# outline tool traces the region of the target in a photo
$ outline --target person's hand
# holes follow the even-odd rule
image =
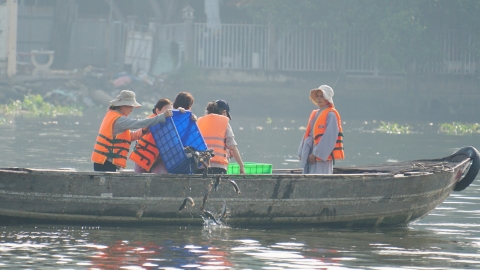
[[[241,168],[240,166],[240,174],[246,174],[245,171],[245,169],[243,165]]]
[[[173,114],[171,109],[168,109],[164,111],[163,114],[165,117],[171,117]]]
[[[182,107],[178,107],[178,109],[181,113],[185,113],[186,110]]]
[[[191,116],[191,120],[195,122],[197,121],[197,119],[196,114],[195,116],[192,112]]]

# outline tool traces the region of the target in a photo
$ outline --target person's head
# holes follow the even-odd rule
[[[168,109],[172,109],[172,102],[169,100],[165,98],[163,98],[158,101],[152,111],[155,114],[160,114],[164,112],[164,111]]]
[[[173,107],[174,109],[178,109],[180,107],[184,108],[186,110],[190,110],[193,105],[194,101],[194,99],[192,95],[190,93],[186,92],[180,92],[176,97],[174,103],[173,102]]]
[[[230,109],[228,103],[224,100],[215,100],[217,101],[210,102],[207,104],[206,111],[207,114],[215,113],[216,114],[223,115],[231,119],[230,113]]]
[[[322,85],[319,87],[311,90],[310,93],[310,100],[316,105],[321,108],[327,106],[333,107],[334,106],[333,99],[334,92],[332,88],[330,86],[326,85]]]
[[[119,111],[121,113],[126,116],[127,116],[132,112],[133,108],[138,108],[142,105],[138,103],[135,98],[135,93],[131,91],[127,90],[122,90],[117,96],[115,99],[110,101],[110,109]]]

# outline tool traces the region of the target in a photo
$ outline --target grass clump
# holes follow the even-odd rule
[[[480,133],[480,126],[477,122],[472,124],[464,123],[466,124],[453,122],[454,123],[442,123],[440,127],[440,131],[441,133],[445,133],[451,135],[463,135],[476,133]]]
[[[4,105],[0,105],[0,113],[4,115],[21,115],[33,117],[54,117],[63,115],[70,116],[81,116],[83,108],[75,106],[62,106],[54,105],[44,101],[41,95],[36,95],[30,94],[24,96],[24,101],[16,100],[9,104]]]
[[[392,134],[409,134],[410,132],[410,126],[406,125],[404,126],[397,123],[387,123],[382,121],[381,124],[377,130],[380,132]]]

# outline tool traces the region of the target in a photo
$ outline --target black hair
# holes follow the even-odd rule
[[[221,115],[224,110],[224,109],[219,108],[216,102],[214,101],[207,103],[206,112],[206,114],[210,114],[213,113]]]
[[[180,92],[176,97],[174,102],[173,104],[173,108],[175,109],[179,109],[177,108],[181,107],[187,110],[190,110],[193,105],[194,101],[194,99],[192,95],[190,93],[186,92]]]
[[[171,104],[173,103],[169,100],[165,98],[163,98],[161,99],[157,102],[155,106],[152,110],[152,111],[155,115],[156,111],[157,107],[160,111],[165,105]]]

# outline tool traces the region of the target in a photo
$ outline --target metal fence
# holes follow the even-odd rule
[[[196,23],[195,28],[195,64],[199,67],[216,69],[220,68],[241,69],[268,69],[268,62],[274,62],[273,69],[287,71],[335,71],[343,65],[346,71],[371,73],[375,71],[374,62],[365,56],[372,53],[368,51],[371,47],[366,36],[356,32],[348,33],[345,47],[340,46],[338,39],[333,31],[324,31],[304,30],[292,32],[284,32],[267,26],[259,25],[222,24],[221,30],[209,29],[205,23]],[[268,31],[276,31],[273,35]],[[273,54],[270,50],[274,50]]]
[[[233,24],[222,24],[220,29],[209,29],[205,23],[195,23],[194,28],[194,63],[199,67],[217,69],[225,68],[230,69],[271,69],[285,71],[333,71],[341,69],[349,73],[373,76],[378,75],[378,68],[375,64],[375,53],[373,49],[373,45],[368,33],[355,31],[348,31],[345,37],[339,38],[334,31],[308,29],[291,32],[286,32],[263,25]],[[473,53],[475,50],[471,35],[462,38],[447,30],[441,39],[444,44],[444,50],[443,61],[432,63],[430,68],[423,68],[419,72],[442,74],[468,74],[476,72],[476,58]],[[340,40],[344,40],[343,44]]]
[[[441,35],[440,39],[443,44],[443,50],[444,54],[443,63],[438,64],[431,67],[422,69],[422,72],[436,74],[474,74],[476,71],[477,63],[475,55],[474,56],[475,47],[473,43],[473,38],[472,34],[457,33],[453,31],[443,31]]]
[[[207,27],[207,23],[196,23],[194,26],[194,51],[195,63],[198,67],[207,68],[256,69],[263,69],[267,68],[268,54],[268,29],[266,26],[252,25],[222,24],[220,29],[214,29]]]
[[[375,76],[379,73],[375,63],[375,54],[369,33],[354,31],[347,32],[342,38],[335,31],[306,29],[299,31],[286,32],[267,25],[239,24],[222,24],[217,28],[209,28],[206,23],[193,23],[192,37],[186,37],[186,24],[158,25],[156,35],[153,40],[152,65],[159,73],[169,69],[160,64],[168,58],[162,55],[171,51],[161,44],[164,40],[179,46],[170,62],[183,63],[188,44],[193,44],[193,63],[200,68],[217,69],[291,71],[329,71],[344,70],[348,73]],[[127,37],[128,23],[98,19],[75,19],[70,38],[68,68],[81,68],[89,65],[119,70],[123,67]],[[445,30],[439,37],[439,42],[443,43],[443,55],[438,62],[423,65],[419,72],[438,74],[472,74],[477,72],[477,56],[473,53],[478,51],[472,34],[467,35]],[[36,7],[19,7],[18,38],[18,52],[24,52],[48,48],[52,38],[53,20],[51,7],[36,8]]]

